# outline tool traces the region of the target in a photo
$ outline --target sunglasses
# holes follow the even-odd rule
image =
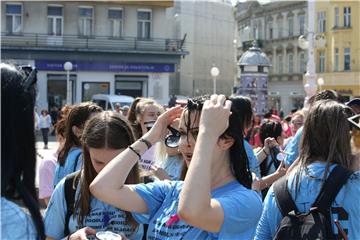
[[[358,114],[354,116],[348,118],[348,120],[350,124],[350,128],[353,129],[353,128],[356,129],[360,131],[360,114]]]
[[[37,82],[37,69],[29,65],[24,65],[26,66],[20,66],[21,71],[23,71],[26,77],[25,81],[24,82],[24,87],[25,91],[29,91],[32,86]]]
[[[174,128],[170,126],[166,127],[170,130],[171,134],[166,137],[165,140],[165,145],[170,148],[175,148],[179,146],[180,136],[180,132]]]

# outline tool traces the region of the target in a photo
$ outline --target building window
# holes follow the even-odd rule
[[[278,33],[278,38],[282,38],[282,19],[278,19],[277,21]]]
[[[117,38],[122,37],[123,27],[123,10],[121,9],[109,9],[108,13],[108,17],[110,21],[110,26],[111,36]]]
[[[300,62],[299,60],[300,64],[300,73],[305,73],[306,69],[305,68],[305,54],[306,53],[302,52],[300,54]]]
[[[293,73],[293,54],[289,53],[291,54],[288,54],[288,73],[291,73],[289,74]]]
[[[351,27],[351,8],[349,7],[344,7],[344,27]]]
[[[305,32],[305,15],[300,15],[299,18],[299,31],[300,35],[303,35]]]
[[[321,51],[319,54],[319,72],[325,72],[325,51]]]
[[[253,34],[253,39],[257,39],[258,35],[257,37],[258,33],[257,25],[255,24],[253,28],[253,32],[252,36]]]
[[[350,48],[344,48],[344,70],[347,71],[351,69],[350,64]]]
[[[281,74],[283,73],[283,60],[282,55],[278,55],[278,63],[277,61],[278,67],[278,73]]]
[[[272,60],[272,56],[267,57],[269,58],[269,61],[272,66],[273,66]],[[272,75],[273,71],[273,67],[269,67],[269,73],[271,73]]]
[[[93,8],[91,7],[79,7],[79,35],[82,36],[92,36],[93,34]]]
[[[269,37],[270,40],[273,39],[273,25],[271,21],[270,23],[268,23]]]
[[[339,71],[339,49],[337,48],[335,48],[334,59],[334,71]]]
[[[291,37],[293,36],[293,24],[294,26],[293,22],[293,18],[288,18],[288,36]]]
[[[110,86],[109,82],[83,82],[82,85],[82,101],[91,101],[93,95],[98,94],[109,94],[110,92]]]
[[[6,27],[7,33],[12,34],[18,34],[22,32],[22,6],[21,4],[17,4],[14,3],[10,4],[6,4]]]
[[[151,10],[146,10],[138,10],[137,14],[138,22],[137,30],[138,32],[138,38],[143,39],[150,39],[151,37],[151,24],[152,14]]]
[[[61,36],[63,33],[63,7],[61,6],[49,6],[47,7],[48,17],[48,35]]]
[[[338,27],[339,25],[339,18],[340,20],[339,15],[339,8],[337,7],[333,10],[335,11],[334,20],[334,27]]]
[[[326,30],[326,12],[324,11],[320,11],[322,12],[318,12],[317,17],[318,15],[318,32],[325,32]]]

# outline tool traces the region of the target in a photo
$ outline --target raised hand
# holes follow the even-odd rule
[[[167,127],[176,119],[180,117],[181,114],[183,109],[179,106],[177,106],[168,110],[159,116],[154,125],[149,132],[148,132],[142,137],[149,141],[153,144],[164,139],[167,135],[168,131]]]
[[[210,133],[215,137],[219,137],[227,128],[229,124],[229,117],[231,113],[230,111],[231,107],[231,101],[227,100],[224,95],[212,95],[210,100],[205,101],[202,111],[199,125],[200,131],[204,131]]]

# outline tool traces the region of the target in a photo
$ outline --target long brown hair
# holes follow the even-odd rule
[[[74,207],[79,210],[78,219],[79,226],[83,221],[85,216],[89,214],[91,210],[90,207],[90,200],[91,194],[89,188],[90,183],[93,181],[97,174],[92,164],[89,149],[90,148],[103,149],[101,148],[114,149],[123,149],[132,144],[135,140],[131,126],[125,117],[119,115],[109,111],[105,111],[96,115],[87,122],[84,129],[82,137],[83,155],[83,168],[80,179],[80,195]],[[140,182],[138,164],[136,164],[130,172],[125,182],[127,184],[136,184]],[[137,223],[129,212],[125,212],[127,221],[135,230],[137,226]]]
[[[62,167],[65,163],[66,159],[69,152],[72,147],[80,147],[81,145],[80,139],[75,135],[72,129],[74,125],[75,126],[81,129],[83,129],[85,123],[91,115],[92,113],[101,112],[102,108],[93,103],[89,102],[85,102],[74,106],[70,111],[66,118],[65,141],[64,146],[60,152],[59,151],[58,162]]]
[[[321,161],[326,163],[326,167],[324,172],[323,179],[326,179],[331,164],[335,163],[349,169],[351,168],[352,160],[350,142],[350,131],[349,124],[347,120],[348,114],[348,107],[333,100],[322,100],[315,103],[310,109],[305,121],[302,138],[300,144],[300,152],[298,160],[298,165],[291,170],[296,172],[296,189],[299,190],[299,186],[300,176],[308,165],[316,161]]]

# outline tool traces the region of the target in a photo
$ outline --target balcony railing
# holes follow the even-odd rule
[[[52,49],[80,49],[97,50],[120,51],[148,51],[181,53],[186,51],[185,49],[183,41],[178,39],[162,39],[158,38],[148,39],[140,39],[133,37],[124,37],[118,38],[103,36],[90,36],[68,35],[56,36],[44,34],[40,34],[32,33],[33,34],[26,33],[19,35],[10,35],[6,33],[1,33],[1,45],[11,47],[47,48]]]

